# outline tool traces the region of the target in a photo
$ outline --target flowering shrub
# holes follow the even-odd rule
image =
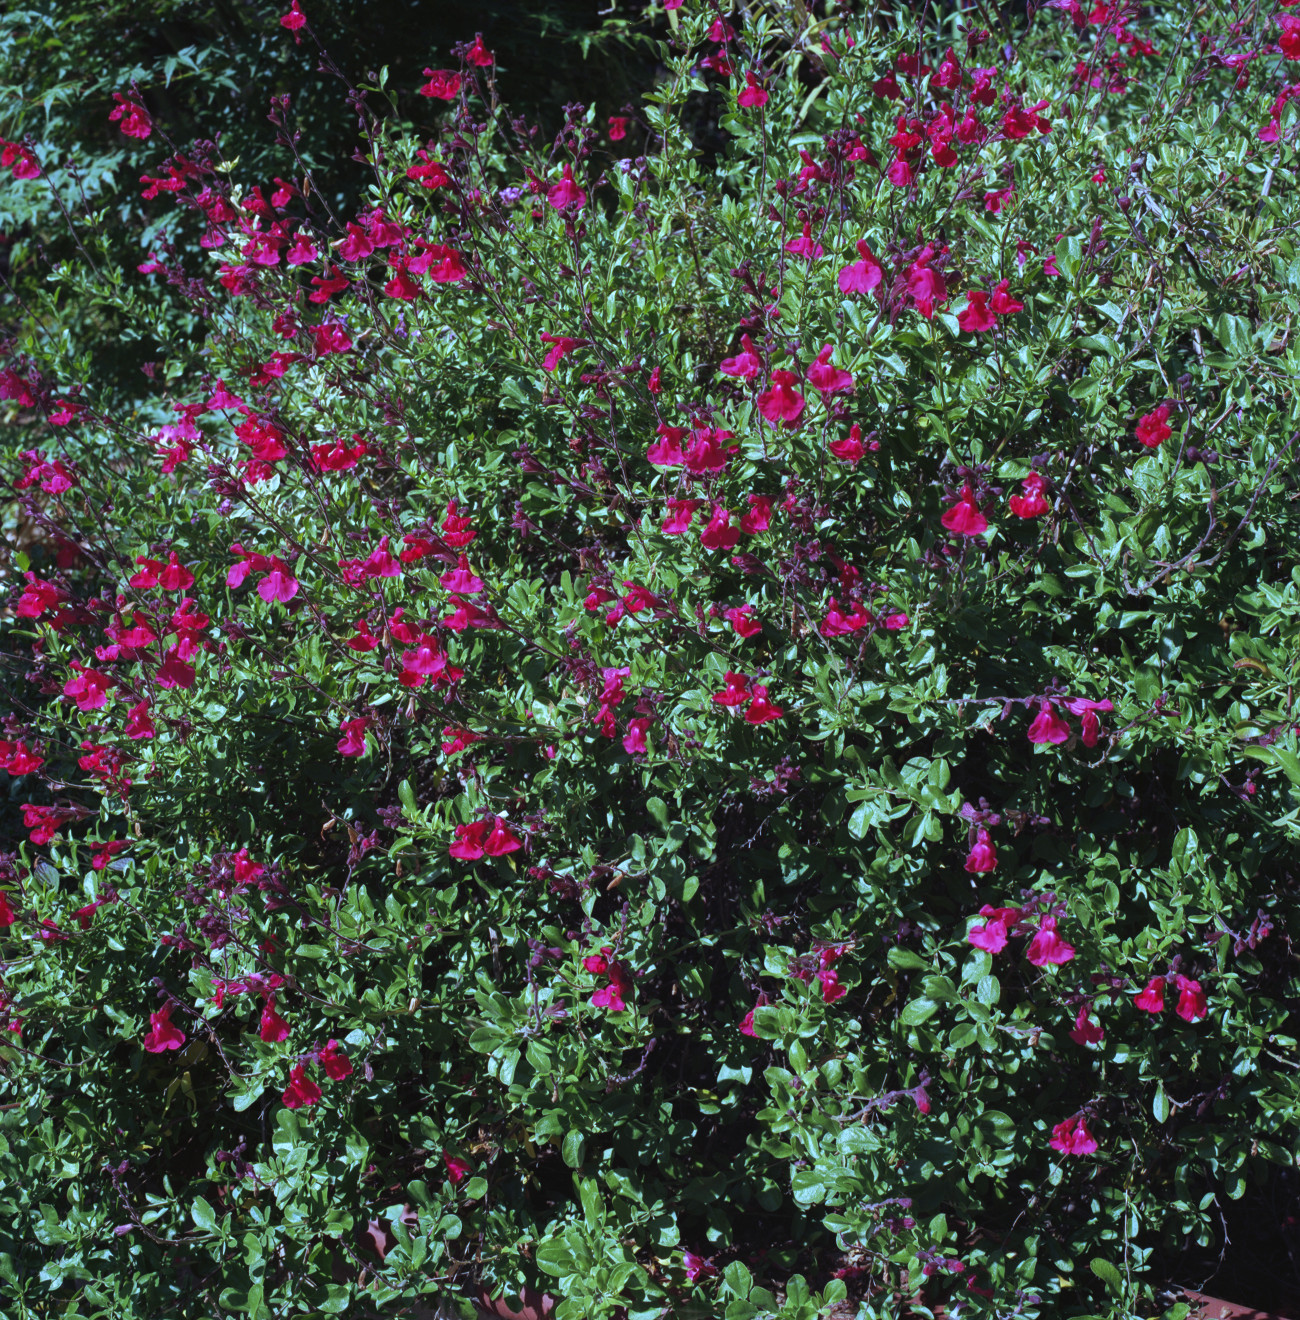
[[[151,415],[109,409],[86,387],[94,345],[31,330],[9,339],[0,392],[15,422],[11,477],[22,526],[6,629],[19,664],[0,745],[21,842],[3,862],[0,1276],[30,1314],[405,1314],[422,1298],[552,1289],[565,1317],[816,1316],[851,1297],[865,1316],[897,1314],[900,1294],[974,1315],[1158,1314],[1162,1267],[1218,1232],[1223,1204],[1293,1161],[1300,754],[1292,689],[1300,643],[1294,133],[1288,18],[1252,8],[1051,4],[1013,33],[780,6],[736,16],[693,1],[668,5],[663,81],[636,116],[573,105],[553,142],[503,111],[494,53],[479,39],[425,72],[414,123],[378,118],[351,88],[375,185],[359,214],[337,214],[302,166],[287,100],[273,102],[291,184],[248,178],[209,141],[178,148],[125,92],[113,119],[137,144],[146,214],[175,210],[197,246],[145,257],[105,298],[152,280],[179,290],[205,325],[205,370],[158,370]],[[721,101],[730,146],[707,171],[685,129],[703,95]],[[15,187],[42,188],[51,162],[7,145]],[[279,22],[316,59],[311,4],[293,4]],[[50,299],[94,283],[91,265],[56,271]]]

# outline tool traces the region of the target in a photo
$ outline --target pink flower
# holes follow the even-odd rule
[[[1020,494],[1011,496],[1008,501],[1008,506],[1012,514],[1021,519],[1031,519],[1048,512],[1050,507],[1044,495],[1046,484],[1045,479],[1037,473],[1032,473],[1022,480]]]
[[[737,105],[742,108],[752,108],[765,106],[769,99],[769,93],[759,85],[756,73],[752,71],[745,71],[746,87],[737,95]]]
[[[1175,1010],[1178,1016],[1189,1022],[1194,1022],[1208,1015],[1208,1007],[1207,998],[1199,982],[1179,974],[1176,978],[1176,985],[1179,992],[1179,999]]]
[[[731,526],[729,510],[720,505],[715,505],[710,521],[701,534],[701,543],[705,548],[728,551],[734,548],[740,536],[740,528]]]
[[[1073,959],[1075,955],[1075,949],[1056,933],[1056,917],[1046,914],[1041,920],[1037,931],[1026,950],[1026,957],[1033,965],[1041,967],[1051,964],[1060,965]]]
[[[961,330],[967,332],[983,332],[995,328],[997,320],[995,313],[987,306],[989,294],[979,290],[969,290],[967,294],[967,306],[958,316],[958,323]]]
[[[806,373],[808,381],[824,396],[842,393],[852,393],[854,384],[853,377],[848,371],[831,366],[830,361],[833,350],[832,345],[826,345]]]
[[[1161,404],[1153,411],[1142,416],[1135,429],[1135,434],[1140,443],[1149,448],[1157,447],[1172,434],[1172,428],[1167,424],[1170,411],[1168,404]]]
[[[589,342],[585,339],[551,335],[547,333],[542,333],[541,338],[544,342],[552,345],[543,362],[543,368],[548,372],[554,372],[560,361],[577,347],[584,346]]]
[[[1058,744],[1064,742],[1070,735],[1069,725],[1057,715],[1055,708],[1050,701],[1042,700],[1039,713],[1031,724],[1027,734],[1029,742],[1036,744]]]
[[[774,426],[783,423],[787,428],[796,425],[805,407],[805,398],[794,389],[799,379],[792,371],[778,370],[771,374],[771,387],[757,397],[757,405],[760,413],[768,423]]]
[[[1098,1149],[1098,1144],[1088,1129],[1084,1117],[1076,1114],[1056,1125],[1053,1129],[1050,1145],[1052,1149],[1064,1154],[1092,1154]]]
[[[620,141],[626,137],[630,121],[628,117],[622,116],[610,116],[608,122],[608,135],[611,141]]]
[[[1164,977],[1157,976],[1150,979],[1144,989],[1137,994],[1134,999],[1134,1006],[1142,1011],[1153,1014],[1160,1014],[1165,1007],[1164,996],[1166,982]]]
[[[6,895],[0,890],[0,929],[7,929],[15,923],[16,917],[9,903]]]
[[[341,1049],[337,1040],[330,1039],[325,1046],[317,1052],[317,1059],[323,1066],[328,1077],[332,1080],[342,1080],[352,1074],[353,1066]]]
[[[143,700],[129,710],[124,730],[126,737],[132,740],[141,740],[151,738],[156,735],[156,729],[151,717],[150,706],[148,700]]]
[[[282,1095],[282,1100],[286,1107],[293,1109],[314,1105],[321,1099],[322,1093],[318,1085],[307,1076],[305,1064],[291,1066],[289,1082]]]
[[[818,974],[822,989],[823,1002],[828,1004],[833,1003],[844,997],[848,993],[847,988],[839,982],[838,975],[834,970],[821,970]]]
[[[726,375],[748,380],[760,372],[762,364],[755,350],[749,334],[741,334],[742,351],[738,355],[720,361],[719,370]]]
[[[979,827],[976,842],[971,848],[965,861],[964,868],[968,873],[977,873],[990,872],[997,867],[997,854],[991,842],[987,829]]]
[[[1090,1017],[1090,1005],[1085,1003],[1079,1008],[1074,1027],[1069,1033],[1070,1039],[1081,1046],[1098,1043],[1105,1037],[1104,1029],[1098,1024],[1093,1022]]]
[[[646,457],[651,464],[661,467],[673,467],[685,465],[686,458],[681,444],[687,433],[686,428],[672,427],[660,422],[657,428],[658,440],[649,446]]]
[[[151,1028],[144,1039],[143,1048],[148,1052],[157,1053],[181,1048],[185,1042],[185,1035],[170,1022],[173,1006],[172,1002],[168,1000],[159,1011],[150,1014]]]
[[[838,284],[841,291],[846,294],[864,294],[870,292],[881,284],[883,277],[883,269],[865,240],[860,240],[855,244],[861,260],[844,267],[839,271]]]
[[[287,1039],[290,1031],[289,1024],[275,1009],[275,998],[272,994],[267,999],[262,1012],[259,1025],[260,1038],[265,1042],[274,1043]]]
[[[563,168],[561,180],[550,187],[547,192],[547,200],[551,207],[557,210],[562,210],[571,206],[581,209],[586,206],[587,194],[575,181],[571,164],[566,163]]]
[[[1107,699],[1099,702],[1084,698],[1071,698],[1063,704],[1073,714],[1081,717],[1081,741],[1087,748],[1097,745],[1102,730],[1097,712],[1108,712],[1114,709],[1112,702]]]
[[[741,1021],[738,1028],[741,1034],[752,1038],[756,1036],[754,1028],[754,1009],[751,1008],[744,1016]]]
[[[257,593],[264,601],[286,603],[298,593],[300,586],[286,563],[278,557],[272,557],[270,561],[270,571],[258,582]]]
[[[971,486],[968,482],[964,487],[956,503],[943,514],[940,521],[943,527],[956,535],[973,537],[981,534],[987,530],[989,523],[980,509]]]
[[[281,26],[295,33],[305,25],[307,20],[300,7],[299,0],[291,0],[290,10],[281,16],[279,21]]]
[[[468,63],[477,67],[490,67],[493,63],[493,56],[484,45],[481,33],[476,33],[474,41],[465,56]]]
[[[442,1155],[449,1179],[454,1186],[458,1186],[469,1174],[471,1166],[465,1161],[444,1151]]]

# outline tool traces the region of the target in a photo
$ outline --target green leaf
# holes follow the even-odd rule
[[[572,1169],[579,1169],[584,1161],[586,1142],[584,1134],[575,1129],[569,1131],[563,1139],[562,1148],[562,1157],[566,1165]]]
[[[904,1008],[900,1015],[899,1020],[904,1026],[912,1026],[919,1025],[929,1020],[939,1010],[939,1004],[932,999],[923,997],[912,1001]]]
[[[205,1198],[198,1196],[192,1204],[192,1217],[197,1227],[206,1232],[215,1232],[217,1228],[217,1217],[213,1208]]]
[[[1090,1260],[1090,1270],[1116,1294],[1123,1294],[1123,1283],[1122,1278],[1117,1268],[1107,1260],[1098,1257]]]

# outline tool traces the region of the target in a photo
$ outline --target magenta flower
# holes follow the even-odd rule
[[[1063,1154],[1090,1154],[1096,1152],[1098,1144],[1087,1128],[1085,1117],[1077,1114],[1056,1125],[1053,1129],[1050,1144],[1051,1148]]]
[[[747,604],[743,606],[729,608],[723,612],[723,617],[731,626],[736,634],[742,638],[748,638],[757,634],[762,631],[762,623],[753,615],[753,606]]]
[[[1103,1028],[1098,1024],[1092,1021],[1090,1015],[1090,1005],[1084,1004],[1080,1006],[1073,1029],[1069,1033],[1070,1039],[1081,1046],[1089,1045],[1100,1042],[1104,1037],[1105,1033]]]
[[[671,467],[684,466],[686,459],[681,445],[687,434],[686,428],[671,427],[661,422],[657,428],[658,440],[649,446],[646,457],[651,464],[661,467]]]
[[[832,345],[826,345],[806,373],[807,379],[824,397],[841,393],[852,393],[854,385],[853,377],[848,371],[831,366],[830,360],[833,350]]]
[[[330,1039],[325,1046],[317,1052],[317,1059],[323,1066],[328,1077],[332,1080],[343,1080],[353,1073],[353,1066],[341,1049],[337,1040]]]
[[[745,71],[746,87],[737,95],[737,106],[743,108],[758,108],[763,106],[769,101],[769,94],[759,84],[756,73],[752,71]]]
[[[1030,742],[1036,744],[1058,744],[1064,742],[1070,735],[1069,725],[1058,716],[1051,701],[1042,700],[1040,711],[1029,728],[1027,735]]]
[[[286,1107],[293,1109],[314,1105],[321,1099],[322,1093],[318,1085],[307,1076],[305,1065],[299,1064],[291,1067],[289,1082],[281,1097]]]
[[[731,526],[729,510],[720,505],[715,505],[711,518],[701,535],[701,543],[705,548],[728,551],[734,548],[740,536],[740,528]]]
[[[471,1166],[464,1160],[443,1151],[442,1155],[449,1179],[454,1186],[458,1186],[469,1174]]]
[[[493,825],[482,844],[484,855],[493,857],[500,856],[520,850],[524,845],[500,817],[496,817]]]
[[[979,290],[969,290],[967,294],[967,305],[958,316],[958,323],[961,331],[978,333],[994,329],[997,322],[996,314],[987,306],[989,294]]]
[[[860,424],[855,423],[850,426],[849,437],[829,442],[828,450],[837,460],[854,465],[863,458],[866,452],[866,448],[863,442]]]
[[[683,1253],[685,1273],[689,1282],[694,1283],[700,1279],[715,1276],[718,1272],[717,1268],[710,1259],[705,1258],[685,1249]]]
[[[670,498],[667,502],[668,512],[661,525],[661,531],[667,535],[683,535],[690,527],[695,513],[704,501],[696,499],[680,499]]]
[[[997,953],[1005,949],[1011,929],[1019,924],[1023,916],[1022,910],[1017,908],[995,908],[989,905],[984,905],[978,914],[987,918],[985,924],[971,928],[967,936],[968,943],[991,953]]]
[[[731,708],[735,708],[752,700],[753,694],[750,688],[750,680],[747,675],[728,670],[724,676],[724,691],[712,695],[712,703]]]
[[[1010,497],[1008,501],[1008,506],[1012,514],[1022,519],[1031,519],[1048,512],[1050,507],[1044,495],[1046,484],[1045,479],[1037,473],[1032,473],[1021,482],[1021,493]]]
[[[170,1022],[173,1006],[172,1001],[167,1001],[159,1011],[150,1014],[151,1028],[144,1039],[143,1048],[148,1052],[157,1053],[181,1048],[185,1042],[185,1035]]]
[[[760,372],[762,363],[748,334],[741,334],[742,351],[734,357],[723,359],[719,365],[719,370],[725,375],[748,380]]]
[[[1178,1016],[1189,1022],[1194,1022],[1209,1015],[1207,998],[1199,982],[1179,974],[1176,978],[1176,985],[1179,992],[1179,999],[1175,1010]]]
[[[1140,443],[1149,448],[1157,447],[1172,434],[1172,428],[1167,424],[1170,411],[1168,404],[1161,404],[1153,411],[1141,417],[1135,429],[1135,434]]]
[[[276,1011],[274,995],[269,995],[262,1011],[259,1026],[259,1033],[262,1040],[269,1043],[281,1042],[287,1038],[290,1032],[289,1023]]]
[[[1042,967],[1049,964],[1060,965],[1075,958],[1075,949],[1056,933],[1056,918],[1051,915],[1046,915],[1041,918],[1038,930],[1026,950],[1026,959],[1036,966]]]
[[[753,689],[753,698],[744,716],[746,722],[755,725],[779,719],[783,716],[784,711],[768,700],[768,689],[764,685],[756,684]]]
[[[587,194],[575,181],[571,164],[565,163],[561,180],[550,187],[547,192],[547,201],[557,211],[573,206],[581,209],[586,206]]]
[[[344,757],[359,757],[365,755],[366,751],[365,731],[371,722],[367,716],[347,721],[344,721],[340,727],[340,737],[337,744],[337,749]]]
[[[461,84],[461,75],[457,72],[449,70],[434,70],[427,68],[422,72],[430,80],[418,89],[419,94],[427,97],[449,101],[455,99],[459,93]]]
[[[862,239],[855,244],[861,260],[841,268],[838,277],[838,286],[844,294],[865,294],[870,292],[881,284],[884,272],[879,262],[874,256],[868,244]]]
[[[648,753],[647,736],[653,725],[653,720],[645,717],[639,717],[630,721],[627,734],[623,737],[623,746],[628,755],[644,755]]]
[[[964,487],[956,503],[943,514],[940,521],[944,528],[956,535],[973,537],[980,535],[987,530],[989,524],[987,519],[980,509],[972,487],[968,482]]]
[[[1161,1013],[1165,1007],[1164,995],[1166,982],[1164,977],[1158,976],[1150,979],[1144,989],[1137,994],[1134,999],[1134,1006],[1140,1010],[1148,1013],[1157,1014]]]
[[[971,848],[965,861],[964,868],[968,873],[977,873],[990,872],[997,867],[997,855],[986,828],[978,827],[976,841]]]
[[[286,603],[298,593],[300,585],[287,565],[278,557],[273,557],[270,561],[270,571],[258,582],[257,593],[266,602]]]
[[[544,332],[541,336],[542,341],[552,346],[547,353],[543,362],[543,368],[548,372],[554,372],[560,361],[577,347],[584,346],[588,343],[586,339],[552,335]]]
[[[824,247],[811,236],[811,224],[806,219],[803,224],[801,235],[785,243],[785,250],[791,254],[804,257],[810,261],[821,257],[824,253]]]
[[[757,405],[760,413],[768,423],[774,426],[782,424],[789,428],[796,425],[805,407],[805,399],[794,388],[798,383],[798,378],[792,371],[778,369],[771,374],[771,387],[757,397]]]
[[[839,982],[838,973],[833,970],[822,970],[817,973],[821,984],[823,1002],[828,1004],[833,1003],[844,997],[848,993],[847,988]]]

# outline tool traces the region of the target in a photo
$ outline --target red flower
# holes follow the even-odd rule
[[[611,141],[620,141],[626,137],[630,121],[628,117],[622,116],[610,116],[608,122],[608,135]]]
[[[150,713],[150,706],[148,700],[144,700],[130,709],[125,726],[124,731],[128,738],[134,740],[141,740],[151,738],[156,735],[156,729]]]
[[[1163,1012],[1164,1006],[1165,978],[1157,976],[1150,979],[1144,989],[1137,994],[1134,999],[1134,1006],[1140,1010],[1148,1013],[1157,1014]]]
[[[783,423],[787,428],[796,425],[805,407],[805,398],[794,389],[799,379],[792,371],[778,370],[771,374],[771,387],[757,397],[757,405],[760,413],[768,423],[774,426]]]
[[[1175,1010],[1178,1016],[1189,1022],[1194,1022],[1208,1015],[1208,1007],[1207,998],[1199,982],[1180,974],[1176,978],[1176,985],[1179,992],[1179,999]]]
[[[472,520],[467,516],[459,515],[457,501],[452,499],[447,504],[445,517],[440,525],[444,539],[449,546],[458,549],[469,545],[477,536],[472,527]]]
[[[793,255],[802,256],[809,260],[819,258],[825,253],[822,245],[814,240],[811,234],[811,225],[810,221],[804,221],[800,236],[787,242],[784,249]]]
[[[839,461],[854,465],[864,457],[867,448],[863,445],[861,426],[855,422],[850,428],[849,437],[829,442],[828,451]]]
[[[282,1095],[283,1102],[287,1108],[293,1109],[315,1105],[322,1097],[322,1093],[318,1085],[306,1076],[306,1065],[298,1064],[291,1067],[289,1082]]]
[[[444,1151],[442,1155],[448,1176],[453,1185],[457,1186],[466,1178],[470,1171],[470,1165],[465,1161]]]
[[[971,848],[965,862],[964,869],[970,873],[990,872],[997,867],[997,854],[991,842],[987,829],[979,827],[976,842]]]
[[[1010,296],[1009,289],[1009,280],[1002,280],[995,286],[991,299],[991,310],[998,315],[1010,315],[1024,311],[1024,303]]]
[[[1050,1143],[1051,1148],[1063,1154],[1092,1154],[1098,1149],[1098,1144],[1088,1129],[1084,1117],[1076,1115],[1054,1126]]]
[[[1167,424],[1170,411],[1168,404],[1161,404],[1153,411],[1141,417],[1135,429],[1135,434],[1140,443],[1149,448],[1157,447],[1172,434],[1172,428]]]
[[[1021,909],[1015,908],[996,908],[984,904],[979,914],[987,919],[984,925],[972,927],[967,936],[967,941],[976,947],[992,953],[1001,952],[1006,946],[1011,929],[1020,923],[1023,916]]]
[[[493,62],[493,56],[483,44],[481,33],[476,33],[475,38],[465,57],[469,64],[479,67],[490,67]]]
[[[0,929],[6,929],[14,924],[16,917],[12,909],[4,892],[0,890]]]
[[[628,730],[623,740],[624,750],[630,755],[644,755],[648,753],[647,736],[653,725],[653,720],[645,717],[631,719]]]
[[[988,521],[980,509],[971,486],[968,482],[964,487],[956,503],[943,514],[940,521],[945,529],[957,535],[974,537],[981,534],[988,529]]]
[[[1042,699],[1040,711],[1029,728],[1027,735],[1030,742],[1036,744],[1058,744],[1066,741],[1070,734],[1069,725],[1058,716],[1052,703]]]
[[[834,970],[821,970],[818,974],[822,989],[823,1002],[828,1004],[833,1003],[844,997],[848,993],[847,988],[839,982],[838,975]]]
[[[337,1040],[330,1039],[325,1046],[317,1052],[317,1059],[323,1066],[328,1077],[332,1080],[343,1080],[353,1073],[353,1066],[341,1049]]]
[[[685,1271],[688,1281],[693,1283],[700,1279],[714,1276],[718,1273],[718,1269],[711,1261],[685,1249],[683,1253]],[[678,7],[669,0],[665,0],[665,7]]]
[[[143,1047],[147,1052],[157,1053],[181,1048],[185,1042],[185,1035],[170,1022],[173,1006],[172,1001],[167,1001],[159,1011],[150,1014],[151,1029],[144,1038]]]
[[[686,460],[681,444],[687,433],[685,428],[670,427],[661,422],[657,428],[658,440],[649,446],[646,457],[651,464],[662,467],[683,466]]]

